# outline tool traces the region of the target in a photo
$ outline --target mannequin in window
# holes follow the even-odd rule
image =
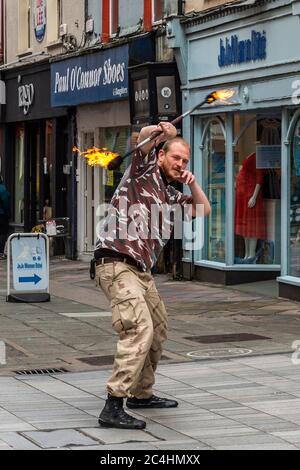
[[[265,240],[266,236],[266,222],[263,195],[261,190],[264,176],[264,171],[256,168],[256,154],[252,153],[244,159],[236,179],[235,219],[235,234],[242,236],[244,238],[245,248],[244,260],[255,262],[257,239]]]

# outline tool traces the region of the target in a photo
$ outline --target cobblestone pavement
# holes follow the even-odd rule
[[[156,393],[176,398],[181,404],[176,410],[144,410],[135,415],[147,419],[146,431],[121,431],[98,428],[97,418],[104,402],[106,380],[110,373],[117,336],[111,330],[111,317],[108,302],[89,278],[88,263],[56,259],[51,261],[51,302],[43,304],[12,304],[5,301],[5,261],[0,261],[0,449],[47,449],[52,448],[75,449],[234,449],[295,449],[300,447],[300,367],[293,343],[300,339],[300,307],[299,303],[205,283],[173,281],[169,276],[156,276],[157,286],[166,304],[170,319],[169,338],[165,345],[164,355],[157,376]]]

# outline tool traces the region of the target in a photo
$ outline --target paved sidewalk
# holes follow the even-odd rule
[[[111,367],[117,338],[111,328],[111,313],[109,304],[100,289],[95,287],[95,283],[89,279],[88,263],[56,259],[51,262],[51,302],[42,304],[15,304],[5,302],[5,262],[0,262],[0,340],[6,344],[6,364],[0,365],[0,375],[15,375],[17,371],[50,368],[61,368],[71,371],[97,370],[101,367]],[[254,355],[293,352],[292,343],[300,338],[300,303],[270,297],[266,295],[242,292],[237,289],[197,282],[182,282],[174,281],[168,276],[155,276],[158,288],[166,304],[169,315],[169,329],[168,340],[165,344],[163,360],[169,362],[190,362],[196,359],[208,357],[226,357],[234,355],[247,354]]]
[[[105,383],[110,373],[117,337],[112,331],[109,305],[102,293],[89,278],[88,263],[56,259],[51,261],[51,302],[43,304],[14,304],[5,302],[5,261],[0,263],[0,449],[58,448],[77,449],[220,449],[224,448],[261,449],[291,449],[300,447],[300,366],[292,363],[293,343],[300,339],[300,304],[266,295],[260,287],[259,294],[205,283],[173,281],[169,276],[157,276],[156,281],[169,313],[169,336],[157,377],[156,393],[178,399],[181,407],[173,410],[140,411],[137,416],[146,418],[147,426],[145,431],[123,431],[98,428],[97,418],[105,400]],[[58,373],[50,373],[54,367]]]
[[[85,449],[106,450],[110,449],[129,450],[147,450],[261,449],[300,449],[300,381],[299,366],[294,366],[289,355],[273,355],[269,356],[239,358],[192,363],[161,365],[157,375],[156,393],[177,399],[180,405],[176,410],[141,410],[134,415],[147,421],[147,428],[143,431],[101,429],[97,423],[98,414],[104,403],[104,386],[110,370],[18,378],[14,377],[0,377],[0,449]]]

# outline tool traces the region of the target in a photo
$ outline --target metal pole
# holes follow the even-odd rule
[[[118,169],[121,164],[122,164],[123,160],[148,143],[152,141],[164,132],[162,131],[155,131],[146,139],[139,143],[136,147],[125,154],[125,155],[117,157],[108,164],[108,170],[114,170]],[[207,99],[208,97],[207,96],[204,100],[195,106],[179,116],[170,122],[173,125],[175,125],[198,108],[202,106],[203,104],[207,103]]]

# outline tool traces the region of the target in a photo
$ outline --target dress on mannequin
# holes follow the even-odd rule
[[[235,234],[242,236],[245,242],[245,254],[244,259],[255,257],[257,241],[259,239],[264,240],[266,237],[266,221],[263,197],[261,187],[263,183],[264,171],[256,169],[256,154],[254,152],[244,159],[242,166],[237,176],[236,181],[235,219]]]

